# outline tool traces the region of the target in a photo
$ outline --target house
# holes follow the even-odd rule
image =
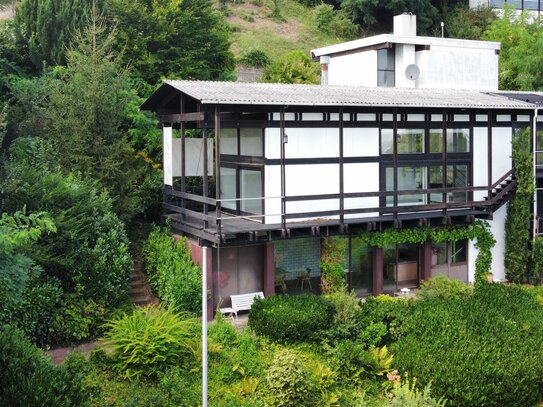
[[[297,85],[167,80],[140,108],[157,112],[163,128],[164,158],[164,210],[176,232],[189,236],[194,256],[198,258],[203,246],[211,247],[208,270],[213,308],[220,304],[228,306],[229,295],[257,291],[270,295],[275,291],[276,269],[281,269],[281,278],[289,281],[318,279],[321,237],[339,236],[345,239],[345,280],[359,295],[397,292],[401,288],[417,287],[422,281],[440,273],[464,281],[473,281],[477,251],[472,241],[394,245],[389,247],[364,247],[358,237],[362,231],[472,223],[476,219],[488,220],[497,243],[493,250],[493,270],[495,278],[503,279],[504,226],[507,202],[515,186],[511,156],[511,136],[519,129],[530,127],[539,120],[537,107],[543,95],[506,92],[496,90],[430,89],[423,87],[374,87],[355,85]],[[339,55],[322,49],[313,55],[330,57],[329,82],[336,76],[332,62]],[[391,48],[397,50],[406,43],[394,42]]]
[[[394,17],[393,33],[378,35],[312,50],[311,55],[316,62],[320,60],[323,84],[336,85],[354,85],[374,87],[397,87],[427,89],[451,89],[498,90],[498,64],[500,44],[496,42],[416,36],[416,15],[405,13]]]
[[[527,11],[532,17],[535,17],[543,11],[543,1],[539,0],[470,0],[469,3],[470,8],[474,8],[487,7],[492,9],[498,12],[498,14],[503,13],[504,7],[509,7],[515,9],[515,15],[523,11]]]

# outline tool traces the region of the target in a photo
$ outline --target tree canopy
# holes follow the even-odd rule
[[[107,0],[107,15],[116,31],[116,48],[124,64],[131,65],[135,75],[153,84],[164,77],[175,78],[208,80],[221,78],[234,68],[233,57],[230,51],[229,33],[223,16],[214,9],[211,0]]]

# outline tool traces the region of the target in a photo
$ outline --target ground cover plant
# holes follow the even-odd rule
[[[402,334],[390,348],[397,359],[397,366],[419,380],[423,386],[431,382],[434,391],[448,399],[454,405],[472,406],[535,405],[543,399],[543,344],[541,340],[543,329],[541,318],[543,308],[529,291],[521,287],[496,284],[484,284],[477,287],[472,295],[462,296],[434,296],[414,302],[402,325]]]

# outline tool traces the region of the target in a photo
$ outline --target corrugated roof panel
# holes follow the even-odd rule
[[[193,98],[204,104],[277,105],[306,106],[357,106],[382,107],[459,108],[520,109],[533,109],[534,105],[525,101],[507,97],[508,95],[480,91],[436,89],[375,88],[352,86],[294,85],[286,84],[192,81],[166,80],[164,83]]]

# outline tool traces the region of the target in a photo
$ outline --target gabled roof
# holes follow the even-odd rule
[[[316,59],[321,56],[327,56],[367,48],[386,43],[395,44],[404,44],[447,47],[454,47],[466,49],[500,50],[500,42],[482,41],[459,39],[432,37],[416,36],[409,36],[389,34],[382,34],[374,36],[359,39],[316,49],[311,51],[312,58]]]
[[[507,93],[441,89],[416,89],[350,86],[335,86],[257,83],[195,81],[166,80],[141,106],[142,110],[156,111],[164,98],[171,96],[173,92],[184,94],[202,104],[222,105],[302,106],[387,107],[460,108],[509,109],[532,109],[536,107],[534,104],[511,97]]]

